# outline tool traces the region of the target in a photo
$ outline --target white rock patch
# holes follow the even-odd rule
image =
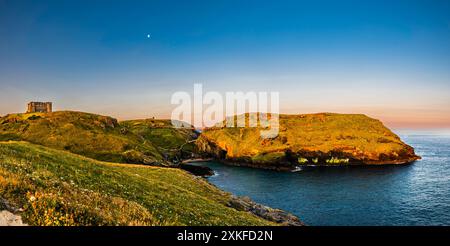
[[[0,212],[0,226],[23,226],[27,225],[23,223],[21,217],[22,216],[15,215],[12,213],[6,210],[4,210]]]

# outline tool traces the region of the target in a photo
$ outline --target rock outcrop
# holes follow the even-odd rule
[[[387,128],[378,120],[359,114],[344,114],[318,113],[320,114],[296,115],[279,115],[279,133],[275,138],[267,139],[262,139],[259,132],[265,128],[259,127],[213,127],[204,130],[196,143],[198,151],[201,155],[212,157],[230,164],[280,170],[291,170],[297,166],[338,165],[370,165],[393,164],[405,164],[420,159],[415,153],[412,147],[402,142],[400,138]]]
[[[22,216],[15,215],[12,213],[6,210],[2,210],[4,211],[0,211],[0,226],[23,226],[27,225],[23,223],[21,217]]]
[[[10,205],[8,201],[0,197],[0,226],[24,226],[28,225],[22,222],[22,216],[18,215],[13,214],[20,211],[20,210]]]
[[[180,164],[179,167],[180,168],[193,174],[197,176],[206,177],[208,177],[214,175],[214,171],[210,168],[205,166],[199,166],[188,164]]]
[[[232,196],[230,200],[227,205],[239,211],[244,211],[249,212],[257,216],[270,221],[278,223],[285,226],[302,226],[306,225],[302,222],[295,216],[282,210],[271,208],[254,202],[248,197],[240,197]]]

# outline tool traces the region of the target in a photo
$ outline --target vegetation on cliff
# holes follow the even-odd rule
[[[231,195],[216,188],[203,179],[190,175],[181,169],[153,167],[141,165],[130,165],[102,162],[68,152],[23,142],[0,142],[0,205],[3,200],[8,201],[8,206],[21,216],[25,223],[32,225],[273,225],[273,223],[255,216],[249,212],[239,211],[227,206],[231,199]]]
[[[183,149],[179,149],[181,145],[195,138],[195,129],[176,129],[171,126],[170,121],[164,120],[142,120],[119,122],[114,118],[81,112],[65,111],[58,112],[45,113],[13,114],[0,118],[0,140],[22,140],[58,149],[62,149],[102,161],[129,163],[140,163],[158,165],[166,165],[183,153],[187,155],[192,149],[192,144],[186,144]]]
[[[180,161],[176,158],[190,158],[194,150],[194,140],[199,136],[194,127],[186,128],[177,128],[173,127],[171,120],[142,119],[144,120],[132,120],[120,122],[121,127],[125,128],[135,135],[139,136],[146,141],[151,142],[165,157],[167,159],[174,161]]]
[[[279,133],[276,138],[264,139],[260,137],[261,127],[213,127],[204,130],[196,143],[198,149],[201,153],[232,162],[251,165],[266,168],[282,169],[300,165],[340,165],[363,164],[401,164],[411,162],[419,158],[414,152],[413,148],[402,142],[400,138],[383,125],[380,121],[361,114],[345,114],[319,113],[317,114],[295,115],[279,115]]]

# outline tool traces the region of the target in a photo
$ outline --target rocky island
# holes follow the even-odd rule
[[[349,114],[320,113],[316,114],[279,115],[279,133],[277,137],[264,139],[260,137],[261,127],[213,127],[205,129],[195,143],[201,155],[215,158],[229,164],[279,170],[292,170],[301,166],[371,165],[406,164],[421,158],[415,154],[413,147],[402,142],[400,138],[386,127],[380,121],[361,114]]]

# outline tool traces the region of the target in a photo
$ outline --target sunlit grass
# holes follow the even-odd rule
[[[357,161],[363,162],[396,160],[400,158],[414,158],[415,156],[412,148],[401,141],[399,137],[392,132],[379,121],[361,114],[342,114],[321,113],[317,114],[297,115],[280,115],[280,124],[278,137],[271,139],[263,139],[260,135],[261,128],[253,127],[237,128],[217,127],[204,130],[197,144],[201,151],[210,152],[211,144],[226,152],[226,158],[230,159],[249,160],[256,163],[276,163],[284,157],[300,164],[317,164],[321,163],[338,164],[346,164]]]
[[[171,150],[178,147],[192,139],[194,133],[193,129],[175,129],[170,125],[170,121],[156,120],[146,120],[118,122],[114,118],[87,113],[68,111],[58,111],[60,112],[46,113],[13,114],[0,118],[0,140],[22,140],[87,156],[98,160],[125,163],[165,164],[169,160],[179,153]],[[182,149],[189,153],[193,149],[191,143]]]
[[[31,225],[266,225],[271,223],[245,212],[240,212],[225,205],[229,201],[230,195],[216,188],[203,179],[191,175],[182,170],[176,169],[152,167],[137,165],[127,165],[102,162],[61,150],[57,150],[24,142],[0,142],[0,196],[16,208],[21,210],[20,214],[25,222]]]

